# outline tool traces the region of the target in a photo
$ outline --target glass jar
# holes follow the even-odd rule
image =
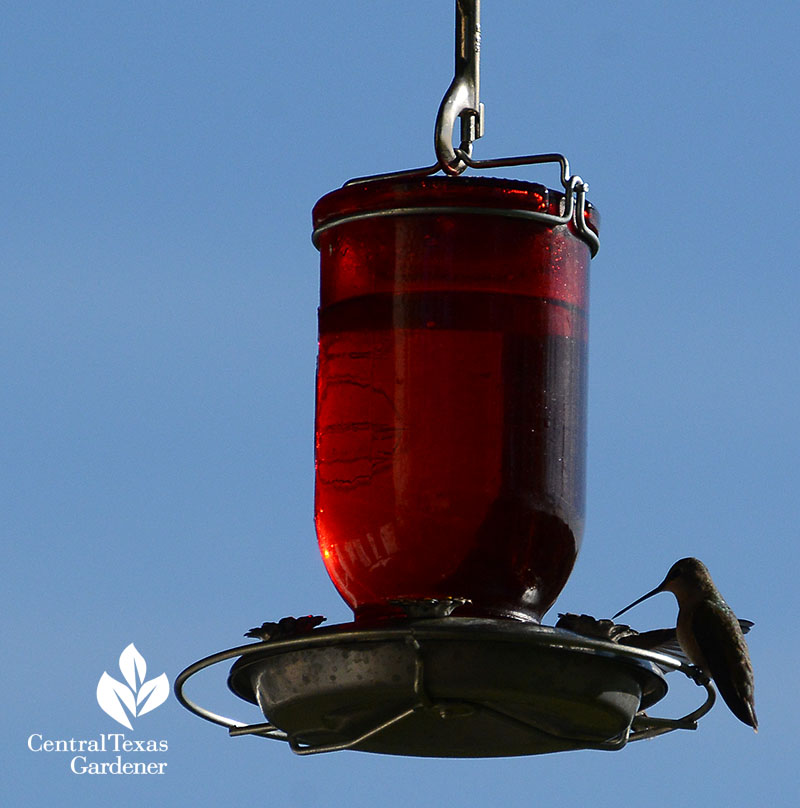
[[[536,214],[561,215],[565,196],[535,183],[487,178],[430,177],[422,179],[388,179],[344,187],[323,197],[314,208],[314,223],[321,256],[321,294],[317,383],[315,520],[320,549],[329,575],[359,621],[387,617],[397,612],[392,600],[463,597],[471,602],[458,613],[539,621],[567,582],[581,543],[585,510],[586,382],[589,247],[573,226],[542,221]],[[585,213],[588,226],[597,230],[597,212],[590,205]]]

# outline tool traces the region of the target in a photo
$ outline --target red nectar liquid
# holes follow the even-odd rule
[[[588,248],[567,225],[552,227],[507,215],[509,206],[553,210],[560,196],[539,186],[519,182],[439,179],[343,189],[322,199],[315,210],[315,221],[391,202],[394,207],[437,204],[449,209],[478,204],[483,212],[404,213],[344,221],[321,234],[322,274],[316,424],[316,527],[324,563],[336,587],[360,620],[392,614],[394,599],[460,597],[472,601],[461,613],[540,620],[566,583],[577,556],[584,523]]]

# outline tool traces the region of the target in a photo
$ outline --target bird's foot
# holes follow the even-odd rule
[[[709,677],[697,666],[693,665],[690,665],[683,669],[691,679],[699,686],[706,686],[710,681]]]

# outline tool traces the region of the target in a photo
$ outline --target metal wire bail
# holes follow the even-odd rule
[[[599,250],[599,238],[586,219],[588,184],[579,176],[570,174],[568,162],[562,154],[551,153],[477,160],[472,158],[472,143],[484,135],[484,106],[479,97],[481,32],[480,19],[480,0],[456,0],[456,28],[455,75],[439,107],[434,128],[434,147],[437,161],[433,165],[353,178],[344,183],[345,187],[385,180],[408,180],[422,178],[441,172],[451,177],[459,177],[467,168],[482,170],[550,163],[558,163],[561,169],[561,184],[564,190],[563,215],[556,216],[534,211],[518,211],[515,215],[544,222],[552,227],[573,222],[577,234],[589,247],[593,258]],[[341,218],[315,230],[312,239],[316,246],[322,231],[342,222],[366,216],[420,213],[420,208],[381,211]],[[460,145],[454,146],[453,129],[460,117]],[[472,208],[461,212],[478,213],[477,209]],[[425,212],[442,212],[439,208]]]

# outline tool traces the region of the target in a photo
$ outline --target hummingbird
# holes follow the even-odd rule
[[[672,566],[661,584],[614,615],[614,619],[643,601],[658,593],[669,591],[675,595],[679,606],[676,632],[679,644],[690,661],[715,683],[726,704],[737,718],[757,731],[758,725],[754,704],[754,675],[742,629],[734,613],[715,586],[705,565],[695,557],[680,559]]]

